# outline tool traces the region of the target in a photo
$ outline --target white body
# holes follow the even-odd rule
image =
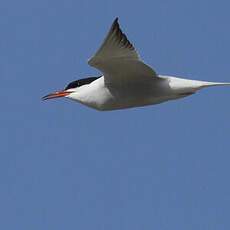
[[[120,86],[113,87],[113,85],[106,85],[104,78],[103,76],[89,84],[80,87],[74,92],[70,94],[66,97],[81,103],[85,105],[101,111],[110,110],[120,109],[143,106],[161,103],[166,101],[180,98],[191,95],[196,92],[196,91],[205,87],[220,85],[229,85],[229,83],[216,83],[193,80],[189,80],[175,77],[165,76],[160,76],[163,80],[156,82],[153,77],[152,85],[150,81],[136,84],[134,83],[129,85],[125,84],[121,84]]]

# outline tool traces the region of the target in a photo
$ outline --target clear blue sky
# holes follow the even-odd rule
[[[146,62],[155,68],[158,73],[175,75],[193,79],[215,81],[230,81],[230,13],[230,4],[228,0],[174,0],[134,1],[115,0],[85,1],[67,0],[39,0],[2,0],[0,4],[0,62],[1,96],[0,135],[1,142],[0,153],[0,228],[6,230],[61,230],[65,229],[102,230],[150,230],[154,229],[163,230],[223,230],[230,229],[230,186],[229,182],[230,166],[230,87],[208,89],[188,98],[155,106],[111,112],[98,112],[65,99],[42,102],[40,98],[51,91],[62,88],[70,81],[87,76],[98,75],[99,72],[89,67],[86,61],[96,50],[115,17],[119,17],[121,26]]]

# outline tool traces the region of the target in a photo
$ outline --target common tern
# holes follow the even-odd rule
[[[156,104],[171,100],[182,98],[191,95],[204,88],[212,86],[217,86],[230,85],[230,83],[223,83],[192,80],[185,79],[171,76],[159,75],[149,66],[143,62],[132,44],[121,30],[118,21],[116,17],[106,37],[97,52],[89,59],[88,64],[93,67],[101,71],[103,75],[98,77],[91,77],[78,80],[72,82],[67,85],[64,90],[58,91],[47,95],[42,98],[44,100],[63,97],[68,98],[87,106],[102,111],[121,109],[144,106]]]

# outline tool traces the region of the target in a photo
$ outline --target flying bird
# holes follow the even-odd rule
[[[64,90],[58,91],[47,95],[42,98],[44,100],[63,97],[68,98],[87,106],[101,111],[121,109],[144,106],[156,104],[171,100],[177,99],[192,95],[201,89],[212,86],[217,86],[230,85],[230,83],[222,83],[191,80],[170,76],[159,75],[152,68],[143,62],[132,44],[121,30],[118,22],[118,18],[116,18],[102,44],[94,56],[89,59],[88,64],[93,67],[101,71],[102,76],[96,77],[90,77],[74,81],[68,84]]]

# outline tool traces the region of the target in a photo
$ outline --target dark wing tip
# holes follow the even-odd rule
[[[119,18],[117,16],[114,21],[114,23],[118,23]]]
[[[112,24],[110,31],[110,32],[114,32],[112,31],[116,30],[116,28],[119,28],[118,17],[116,17]]]
[[[119,43],[121,43],[123,47],[128,48],[131,50],[135,50],[134,46],[132,44],[128,39],[126,35],[123,33],[121,29],[118,21],[118,17],[116,17],[115,20],[114,20],[110,30],[109,34],[112,34],[114,31],[117,37],[117,41],[118,39]]]

